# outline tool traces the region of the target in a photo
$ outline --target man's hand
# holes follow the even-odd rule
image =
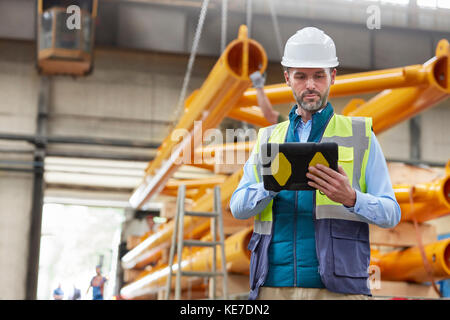
[[[255,71],[249,76],[253,84],[253,87],[256,88],[263,88],[265,83],[265,79],[264,78],[259,71]]]
[[[339,173],[330,168],[320,164],[317,165],[313,167],[309,167],[309,172],[305,175],[313,181],[308,181],[308,185],[317,189],[327,196],[331,200],[342,204],[348,207],[354,207],[356,200],[356,192],[351,186],[348,177],[340,164],[338,168]]]

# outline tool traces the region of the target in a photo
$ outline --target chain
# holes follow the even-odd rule
[[[246,0],[247,7],[246,10],[246,21],[248,32],[248,38],[251,38],[251,33],[252,15],[252,0]]]
[[[275,33],[275,36],[278,47],[280,58],[281,59],[283,55],[283,49],[281,35],[279,27],[279,25],[274,6],[272,0],[268,0],[269,7],[271,15],[273,25]]]
[[[225,49],[226,45],[227,25],[227,14],[228,0],[222,0],[222,8],[221,15],[222,13],[221,20],[221,52],[222,54]]]
[[[194,38],[186,71],[182,87],[178,101],[175,110],[175,114],[180,115],[182,110],[186,96],[187,91],[191,76],[192,71],[196,56],[199,42],[201,35],[205,18],[206,16],[209,0],[203,0],[201,10],[198,21]],[[173,125],[174,127],[177,119],[175,119]]]

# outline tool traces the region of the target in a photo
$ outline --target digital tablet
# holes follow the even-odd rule
[[[338,147],[337,143],[331,142],[323,143],[284,143],[280,144],[272,143],[262,144],[261,149],[260,160],[262,164],[262,176],[265,190],[279,191],[284,190],[315,190],[315,188],[309,186],[307,181],[312,181],[306,177],[309,166],[313,166],[320,163],[337,171],[338,153]]]

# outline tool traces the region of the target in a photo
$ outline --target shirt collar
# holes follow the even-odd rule
[[[328,103],[323,108],[316,112],[312,115],[312,119],[314,119],[314,122],[317,122],[316,119],[321,123],[326,121],[331,113],[334,111],[330,102],[326,102]],[[289,119],[292,125],[293,122],[295,129],[299,124],[299,122],[303,120],[301,120],[301,116],[297,114],[296,110],[297,110],[298,106],[296,103],[292,108],[289,114]]]
[[[326,104],[324,107],[317,111],[317,113],[320,113],[326,108]],[[295,113],[301,117],[298,113],[297,110],[298,112],[298,106],[295,110]]]

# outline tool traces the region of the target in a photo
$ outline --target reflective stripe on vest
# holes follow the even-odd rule
[[[323,135],[321,142],[336,142],[339,146],[339,165],[341,165],[348,176],[351,186],[355,189],[362,192],[366,192],[365,173],[371,141],[371,129],[372,123],[371,118],[357,117],[350,117],[339,115],[334,115],[328,124]],[[341,204],[333,201],[316,190],[316,219],[339,219],[355,221],[362,221],[359,216],[351,212]]]
[[[250,159],[251,163],[253,166],[255,178],[258,183],[262,181],[262,162],[260,158],[260,147],[262,144],[271,142],[276,143],[284,143],[289,125],[289,120],[259,130],[257,140]],[[254,232],[267,235],[271,234],[272,228],[272,211],[273,201],[272,199],[263,211],[255,216],[254,221]]]
[[[322,138],[320,142],[336,142],[339,146],[339,165],[341,165],[349,178],[352,187],[361,192],[366,192],[365,172],[367,164],[371,140],[371,135],[372,119],[363,117],[350,117],[334,114],[328,123]],[[257,141],[253,150],[250,160],[253,165],[255,178],[257,182],[262,182],[262,167],[260,157],[260,146],[265,143],[269,142],[276,143],[284,143],[287,132],[290,122],[288,120],[283,122],[269,127],[263,128],[259,131]],[[316,190],[316,219],[339,219],[355,221],[363,221],[355,214],[350,212],[341,204],[333,201]],[[259,214],[255,216],[254,223],[254,232],[261,234],[271,234],[272,228],[272,213],[273,199],[266,208]]]

